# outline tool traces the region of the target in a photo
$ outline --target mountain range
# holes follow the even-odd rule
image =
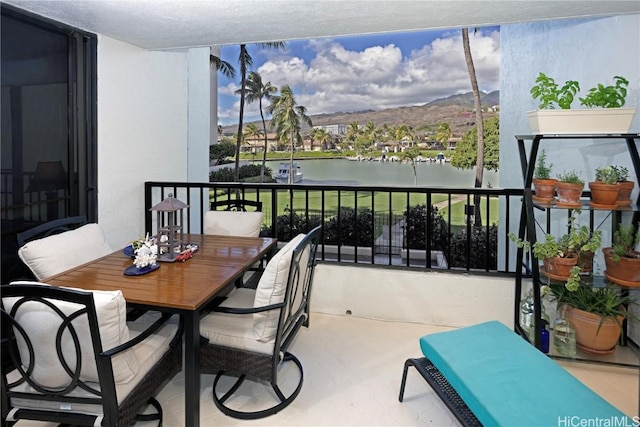
[[[338,124],[348,125],[353,122],[358,122],[361,126],[371,121],[378,127],[385,125],[392,126],[407,125],[419,130],[437,130],[440,123],[447,122],[455,135],[460,137],[472,127],[475,123],[474,105],[472,91],[464,94],[459,94],[437,99],[423,105],[393,108],[376,111],[372,110],[353,112],[341,112],[313,115],[309,115],[314,126],[322,126]],[[499,91],[495,91],[481,95],[482,109],[499,106]],[[230,134],[237,132],[237,124],[223,127],[223,133]],[[484,119],[499,116],[499,111],[485,112]],[[256,123],[260,129],[263,125],[258,121],[244,123]]]

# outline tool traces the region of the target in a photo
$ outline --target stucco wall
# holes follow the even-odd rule
[[[181,52],[165,52],[149,51],[99,35],[98,44],[98,141],[99,221],[113,247],[123,246],[127,242],[144,234],[144,182],[148,180],[207,180],[209,130],[208,125],[209,97],[208,48]],[[194,158],[202,162],[202,167],[197,168]],[[189,174],[189,159],[194,163]]]
[[[529,91],[539,72],[543,72],[562,84],[567,80],[577,80],[582,88],[581,96],[598,83],[612,84],[614,75],[622,75],[630,81],[626,106],[639,106],[640,97],[640,15],[625,15],[621,16],[584,20],[565,20],[501,26],[500,153],[500,184],[506,188],[521,188],[523,184],[522,173],[519,167],[517,145],[514,135],[531,133],[525,112],[536,109],[539,103],[531,97]],[[541,144],[553,165],[553,175],[575,168],[586,181],[593,180],[596,168],[609,164],[624,165],[632,170],[631,160],[624,141],[600,140],[565,140],[561,141],[546,141]],[[519,206],[514,206],[511,215],[511,229],[516,230],[519,217]],[[631,129],[637,133],[640,129],[640,113],[636,112]],[[595,225],[600,224],[607,213],[596,214]],[[564,221],[558,221],[554,226],[554,232],[561,232]],[[636,183],[632,199],[637,197],[639,187]],[[609,233],[605,232],[605,245],[609,240]],[[573,108],[580,108],[576,98]],[[505,225],[504,215],[499,221]],[[596,262],[603,264],[599,256]],[[588,224],[586,217],[581,223]],[[630,215],[624,220],[630,221]]]
[[[460,274],[441,272],[424,272],[390,268],[363,266],[347,266],[321,262],[315,269],[311,300],[311,311],[339,315],[347,315],[393,321],[403,321],[455,327],[467,326],[489,320],[498,320],[511,327],[513,326],[514,280],[510,278]]]

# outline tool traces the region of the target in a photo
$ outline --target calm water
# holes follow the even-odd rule
[[[303,184],[325,184],[379,186],[414,186],[414,180],[412,165],[395,162],[381,162],[349,161],[345,159],[336,159],[334,160],[302,160],[296,161],[301,167],[303,175]],[[442,187],[474,187],[475,169],[469,170],[461,170],[453,167],[449,164],[440,164],[423,162],[416,165],[416,169],[418,186]],[[484,186],[498,187],[498,173],[491,171],[484,171]],[[267,165],[273,171],[277,171],[280,161],[268,161]]]

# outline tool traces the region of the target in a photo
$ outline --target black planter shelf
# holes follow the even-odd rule
[[[636,133],[626,134],[532,135],[516,135],[524,183],[524,195],[521,212],[518,237],[529,242],[531,248],[536,243],[536,220],[534,209],[546,212],[548,226],[546,232],[550,233],[551,212],[566,211],[568,219],[574,210],[588,211],[592,230],[594,225],[594,212],[610,212],[601,223],[610,220],[612,224],[612,232],[621,221],[624,213],[629,211],[632,215],[632,224],[637,228],[640,222],[640,194],[635,202],[627,206],[619,206],[609,209],[590,206],[590,191],[582,191],[581,207],[568,207],[554,203],[546,204],[533,201],[532,183],[539,146],[543,140],[560,140],[564,139],[581,140],[608,139],[625,140],[631,158],[636,185],[639,183],[640,171],[640,158],[638,154],[638,142],[640,142],[640,134]],[[536,259],[531,250],[526,253],[524,248],[518,248],[516,258],[517,267],[515,286],[514,317],[514,331],[537,347],[541,349],[542,309],[540,286],[549,283],[563,283],[547,277],[541,271],[540,261]],[[636,368],[640,367],[640,352],[637,344],[629,339],[625,322],[620,342],[613,354],[607,355],[593,355],[577,349],[576,357],[563,356],[555,353],[553,347],[553,331],[550,331],[550,349],[549,356],[560,360],[595,363]],[[520,307],[523,279],[526,277],[532,281],[534,308],[534,328],[533,339],[530,340],[520,325]],[[597,271],[583,277],[583,281],[594,287],[617,286],[622,293],[628,293],[630,289],[640,289],[640,288],[622,286],[614,283],[603,276],[602,272]],[[530,142],[531,146],[527,149],[526,142]]]

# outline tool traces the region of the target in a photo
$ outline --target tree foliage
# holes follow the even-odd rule
[[[215,165],[221,164],[226,158],[235,155],[235,144],[231,142],[221,142],[216,144],[210,145],[209,152],[210,150],[210,160],[213,160]]]
[[[467,234],[466,228],[462,229],[451,238],[451,255],[449,261],[449,267],[461,267],[466,268],[468,262],[469,268],[476,269],[486,269],[487,267],[491,270],[497,269],[498,228],[494,224],[488,227],[489,236],[487,242],[487,227],[471,227],[471,234],[470,238],[471,244],[468,261],[466,256]]]
[[[273,95],[278,90],[269,82],[263,82],[259,73],[251,71],[246,83],[246,89],[245,98],[248,104],[258,101],[260,114],[263,127],[262,134],[264,138],[264,143],[260,179],[260,183],[264,182],[266,157],[268,149],[268,140],[266,124],[263,108],[262,99],[270,101]]]
[[[431,205],[427,211],[426,203],[421,205],[413,206],[404,212],[405,218],[405,225],[404,229],[405,235],[405,247],[412,249],[426,249],[427,221],[429,221],[431,227],[429,236],[430,238],[431,250],[445,250],[448,246],[448,234],[447,223],[439,212],[437,207]]]
[[[461,141],[457,145],[452,157],[451,163],[454,167],[462,169],[470,169],[476,166],[477,160],[477,127],[475,126],[463,136]],[[500,141],[499,134],[499,119],[495,117],[484,121],[484,137],[485,141],[484,158],[484,169],[491,170],[497,171],[499,167],[499,145]]]
[[[373,212],[368,208],[358,210],[348,207],[341,207],[339,215],[330,218],[324,228],[325,244],[334,244],[342,243],[343,245],[364,246],[372,246],[374,229]]]
[[[299,214],[286,207],[284,214],[277,216],[276,221],[277,233],[273,235],[273,231],[271,227],[265,227],[263,230],[262,235],[270,236],[274,236],[280,241],[284,242],[289,241],[294,237],[300,233],[306,233],[308,232],[322,223],[322,218],[319,216],[311,216],[307,217]]]

